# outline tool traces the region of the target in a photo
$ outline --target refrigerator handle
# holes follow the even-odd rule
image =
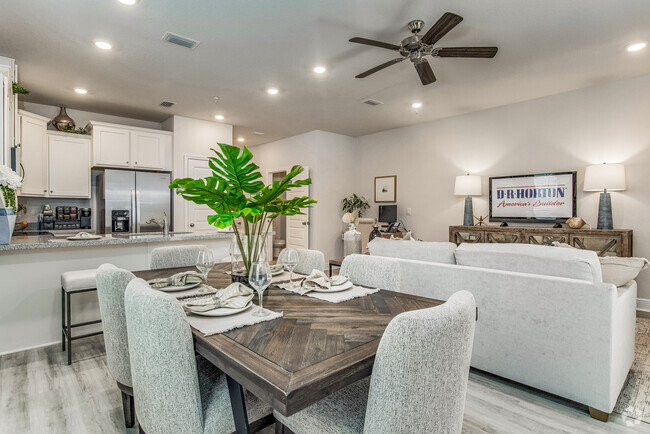
[[[142,232],[141,231],[140,208],[140,191],[136,189],[135,191],[136,195],[136,224],[137,224],[136,228],[138,233]]]
[[[131,210],[130,221],[131,219],[130,232],[132,233],[136,232],[136,201],[137,203],[136,194],[136,190],[132,188],[131,193]]]

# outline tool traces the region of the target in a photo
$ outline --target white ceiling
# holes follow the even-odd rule
[[[173,114],[209,120],[220,112],[235,127],[235,136],[245,136],[248,144],[258,144],[316,129],[356,136],[470,112],[611,81],[650,73],[650,48],[634,54],[624,51],[627,44],[640,40],[650,41],[650,2],[646,0],[432,0],[236,0],[142,0],[134,7],[123,6],[116,0],[31,0],[13,2],[0,13],[0,55],[14,58],[19,62],[21,83],[33,92],[25,100],[160,122]],[[437,46],[497,45],[500,51],[494,59],[430,59],[438,81],[424,88],[409,61],[396,65],[362,80],[353,78],[358,73],[396,57],[391,51],[348,43],[349,37],[358,36],[396,43],[408,35],[407,21],[421,17],[427,30],[446,10],[464,16],[464,21],[441,40]],[[194,51],[160,41],[167,30],[202,42]],[[109,40],[115,48],[107,53],[94,47],[96,39]],[[386,103],[374,108],[360,103],[369,97]],[[316,76],[311,69],[320,64],[327,66],[328,73]],[[163,100],[177,102],[171,110],[157,106]],[[409,107],[414,100],[424,103],[418,114]],[[74,87],[86,87],[90,92],[83,96],[73,93]],[[281,93],[272,97],[264,91],[273,85]],[[252,131],[264,131],[264,136],[251,135]]]

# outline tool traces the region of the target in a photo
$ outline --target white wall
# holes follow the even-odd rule
[[[210,148],[217,148],[217,143],[232,144],[232,125],[177,116],[173,116],[163,123],[163,129],[173,132],[173,178],[186,177],[184,159],[186,155],[207,157],[213,154]],[[178,195],[174,195],[173,207],[174,219],[174,230],[179,231],[185,230],[185,200]]]
[[[612,193],[614,228],[634,229],[634,255],[650,257],[650,183],[647,178],[650,167],[650,75],[648,75],[465,115],[364,136],[358,138],[362,159],[360,192],[373,199],[373,181],[375,176],[398,175],[398,204],[401,218],[422,240],[448,240],[448,225],[462,224],[463,198],[453,196],[455,176],[467,173],[482,175],[484,196],[474,199],[474,215],[488,215],[488,177],[558,171],[578,171],[578,195],[577,214],[595,227],[599,193],[581,191],[586,165],[605,162],[626,164],[627,191]],[[639,297],[650,299],[650,271],[639,275]],[[412,217],[404,216],[407,207],[412,208]],[[369,214],[376,214],[376,206]]]
[[[144,128],[161,129],[161,123],[103,114],[99,113],[85,111],[66,108],[66,112],[74,121],[77,128],[86,126],[90,120]],[[29,112],[37,114],[51,119],[59,114],[60,107],[26,102],[20,102],[21,108]],[[54,130],[53,125],[48,125],[48,129]]]
[[[312,181],[310,196],[319,202],[309,211],[310,248],[322,251],[328,260],[333,258],[342,257],[342,244],[341,240],[342,228],[341,217],[343,213],[340,208],[342,199],[356,191],[360,163],[355,139],[351,137],[322,131],[314,131],[252,148],[255,163],[259,165],[265,182],[269,182],[266,177],[269,171],[286,170],[297,164],[309,167]]]

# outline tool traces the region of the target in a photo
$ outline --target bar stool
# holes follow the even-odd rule
[[[62,313],[61,322],[62,320],[62,351],[66,351],[66,339],[67,341],[67,364],[71,366],[71,348],[72,340],[80,339],[101,334],[104,332],[100,331],[72,337],[72,328],[84,326],[92,324],[101,323],[101,320],[96,320],[73,324],[71,320],[71,295],[93,291],[97,291],[96,284],[96,269],[89,269],[87,270],[81,270],[65,272],[61,274],[61,291]]]

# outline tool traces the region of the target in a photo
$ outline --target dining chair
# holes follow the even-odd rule
[[[109,371],[121,392],[125,424],[127,428],[133,427],[135,420],[131,371],[124,305],[124,293],[129,282],[135,278],[131,272],[118,268],[111,264],[103,264],[96,270],[96,277],[97,291],[103,328],[107,362]]]
[[[186,245],[184,246],[171,246],[154,248],[151,252],[150,270],[158,269],[195,266],[197,262],[199,252],[209,250],[205,245]]]
[[[343,275],[347,275],[354,284],[394,291],[399,291],[400,287],[400,266],[399,261],[393,258],[357,254],[353,254],[344,258],[340,269],[339,274]]]
[[[337,433],[461,433],[476,318],[476,304],[471,292],[461,291],[452,295],[446,303],[435,307],[398,314],[388,325],[379,343],[371,377],[357,382],[289,417],[274,411],[277,422],[276,432],[282,432],[285,427],[297,434],[318,432]]]
[[[300,274],[310,274],[315,269],[323,271],[325,268],[325,256],[321,251],[308,249],[296,249],[298,254],[298,262],[293,271]],[[283,259],[287,249],[283,249],[278,256],[277,263],[282,265]]]
[[[128,284],[125,295],[125,307],[136,413],[142,431],[149,434],[206,433],[231,433],[235,430],[234,422],[225,374],[201,358],[197,364],[190,325],[179,302],[172,295],[152,290],[144,280],[136,278]],[[246,404],[249,420],[256,421],[271,413],[271,409],[247,391]]]

